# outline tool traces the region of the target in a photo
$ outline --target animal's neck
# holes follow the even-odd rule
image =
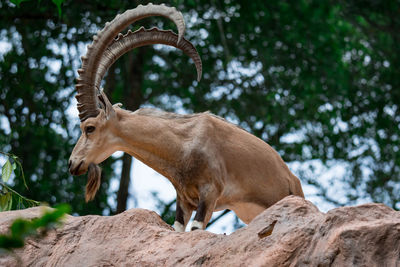
[[[176,131],[184,126],[176,121],[149,115],[134,113],[124,110],[118,110],[119,124],[117,128],[117,134],[121,141],[119,149],[133,156],[154,169],[171,180],[173,178],[177,168],[177,158],[183,151],[182,144],[182,140],[187,139],[187,132],[183,131]]]

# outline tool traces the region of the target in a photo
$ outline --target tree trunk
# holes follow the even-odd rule
[[[132,158],[129,154],[125,153],[124,154],[121,161],[123,162],[122,167],[121,176],[119,189],[117,195],[117,205],[116,214],[120,213],[126,210],[127,203],[127,199],[129,194],[130,172],[132,163]]]

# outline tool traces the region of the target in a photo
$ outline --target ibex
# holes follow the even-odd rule
[[[89,171],[86,193],[86,201],[91,200],[99,188],[101,171],[98,165],[116,151],[123,151],[140,160],[170,180],[177,192],[176,216],[174,225],[175,231],[184,231],[193,211],[197,210],[191,230],[205,229],[214,211],[225,209],[233,210],[243,222],[248,223],[257,215],[267,208],[286,196],[293,195],[304,197],[299,179],[293,175],[276,151],[262,140],[217,116],[207,112],[189,115],[180,115],[153,109],[140,109],[134,112],[121,109],[119,105],[112,105],[100,87],[100,83],[108,68],[121,56],[130,50],[141,46],[153,44],[166,44],[180,49],[193,59],[197,72],[197,79],[200,80],[202,71],[201,59],[194,46],[183,37],[185,26],[182,14],[174,8],[158,5],[147,4],[125,12],[106,24],[104,28],[93,37],[93,42],[88,47],[86,56],[82,57],[82,69],[78,70],[79,76],[76,87],[79,114],[82,134],[72,152],[69,162],[69,169],[72,175],[80,175]],[[123,35],[118,33],[134,22],[148,16],[165,16],[177,25],[179,35],[155,28],[148,30],[143,28]]]

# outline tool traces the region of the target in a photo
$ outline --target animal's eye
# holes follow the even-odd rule
[[[94,132],[95,128],[94,126],[87,126],[85,130],[87,134]]]

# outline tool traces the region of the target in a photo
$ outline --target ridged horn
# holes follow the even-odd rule
[[[195,65],[197,73],[197,80],[200,81],[202,73],[202,64],[201,59],[196,49],[193,44],[184,38],[177,43],[179,36],[170,30],[161,30],[157,28],[146,29],[142,26],[140,29],[134,32],[129,30],[125,35],[119,35],[118,38],[113,41],[104,53],[99,64],[99,67],[96,75],[95,86],[96,88],[100,88],[100,84],[105,74],[113,63],[120,57],[130,50],[143,46],[155,44],[162,44],[175,47],[181,50],[192,59]]]
[[[113,41],[116,35],[131,24],[141,19],[151,16],[163,16],[171,20],[177,25],[178,31],[178,38],[177,42],[179,43],[183,36],[185,29],[185,24],[182,14],[173,7],[168,7],[164,5],[154,5],[150,3],[146,6],[140,5],[134,9],[128,10],[122,14],[115,17],[112,21],[105,24],[105,27],[94,36],[92,44],[88,45],[86,56],[82,57],[82,68],[78,71],[79,75],[76,86],[78,92],[76,96],[78,103],[79,116],[81,121],[83,121],[90,117],[95,117],[99,113],[96,93],[95,81],[98,67],[104,52]]]

